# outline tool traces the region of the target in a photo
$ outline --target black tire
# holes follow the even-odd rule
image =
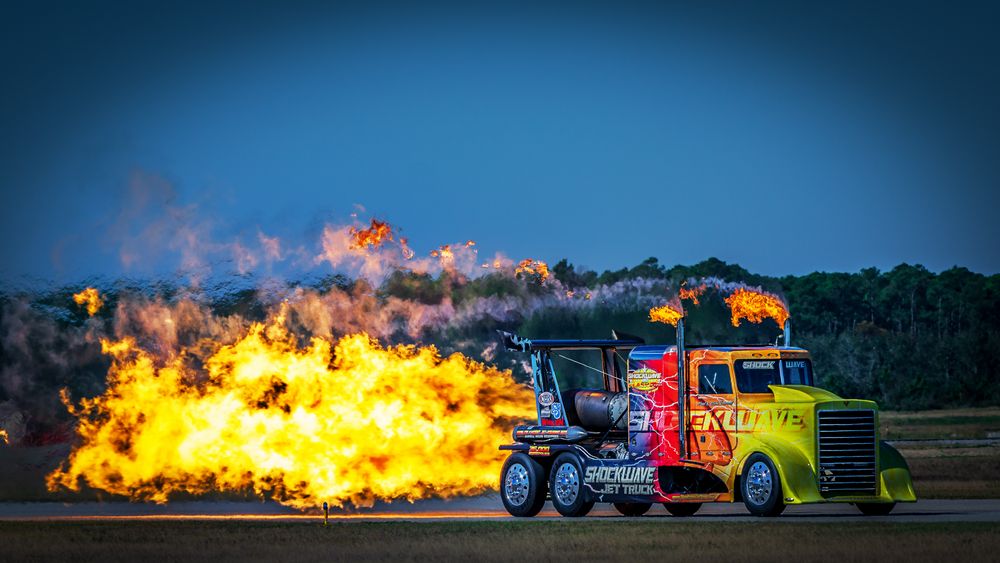
[[[593,507],[595,503],[589,499],[583,480],[584,473],[582,464],[577,456],[569,452],[565,452],[556,458],[550,470],[549,487],[552,504],[560,514],[566,517],[581,517],[586,515]]]
[[[664,506],[671,515],[677,517],[688,517],[694,515],[701,507],[703,503],[663,503]]]
[[[624,502],[620,503],[613,503],[616,510],[624,516],[633,517],[641,516],[648,512],[651,507],[651,503],[641,503]]]
[[[501,473],[500,484],[501,496],[504,507],[513,517],[532,517],[539,513],[545,502],[547,490],[547,482],[544,468],[535,460],[525,453],[517,452],[510,455],[504,463]]]
[[[863,515],[870,516],[884,516],[889,514],[895,507],[895,503],[857,503],[856,506]]]
[[[773,463],[766,455],[759,453],[753,453],[747,460],[741,476],[741,491],[745,506],[751,514],[764,517],[774,517],[780,515],[784,510],[783,493],[779,475]]]

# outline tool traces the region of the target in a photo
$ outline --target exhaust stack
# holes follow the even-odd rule
[[[684,329],[684,316],[678,320],[676,327],[677,352],[678,404],[678,410],[679,446],[681,459],[687,459],[685,419],[686,387],[686,359]]]
[[[790,340],[791,336],[790,319],[786,319],[783,329],[784,331],[783,343],[786,348],[792,345]]]

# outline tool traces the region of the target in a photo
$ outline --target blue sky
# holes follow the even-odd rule
[[[990,28],[998,10],[987,5],[845,4],[806,7],[796,3],[578,3],[522,4],[506,2],[410,5],[387,3],[284,6],[280,3],[158,4],[17,6],[1,23],[4,62],[0,136],[4,205],[0,206],[1,278],[28,276],[67,282],[87,277],[171,271],[180,262],[174,251],[150,252],[142,264],[121,264],[122,239],[142,230],[143,215],[129,216],[129,187],[139,176],[169,185],[162,203],[200,217],[216,241],[251,237],[258,229],[299,245],[315,245],[324,221],[345,222],[356,207],[402,227],[418,252],[472,238],[489,253],[570,261],[596,269],[628,267],[651,255],[670,265],[718,257],[766,274],[844,271],[917,262],[937,271],[957,264],[988,273],[1000,272],[998,200],[1000,41]],[[141,223],[119,229],[124,216]]]

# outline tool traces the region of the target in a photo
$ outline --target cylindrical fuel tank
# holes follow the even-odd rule
[[[581,389],[574,392],[573,401],[575,408],[575,413],[582,428],[593,431],[606,431],[615,425],[614,430],[626,430],[628,421],[623,413],[627,410],[627,393],[612,393],[607,391],[590,389]]]

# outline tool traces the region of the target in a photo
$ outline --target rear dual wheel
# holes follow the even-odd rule
[[[583,467],[577,456],[567,452],[558,456],[553,463],[549,480],[549,487],[552,504],[561,515],[568,517],[581,517],[589,513],[595,503],[589,500],[589,496],[584,488],[583,473]]]
[[[503,466],[501,473],[501,495],[504,506],[511,515],[517,517],[532,517],[539,513],[545,502],[547,483],[544,468],[527,454],[517,452],[508,457]]]

